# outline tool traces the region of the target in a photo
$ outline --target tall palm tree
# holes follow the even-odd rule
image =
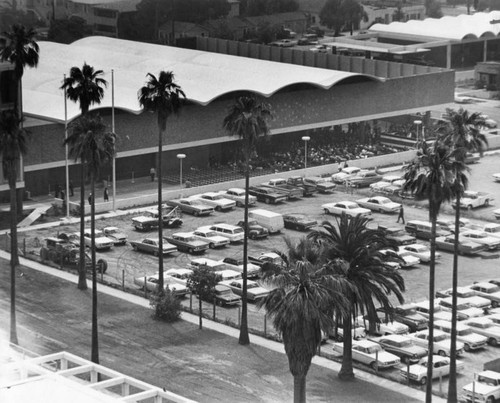
[[[138,90],[138,99],[141,106],[146,110],[156,113],[157,117],[158,135],[157,178],[158,176],[158,209],[159,215],[158,220],[159,252],[159,275],[158,290],[161,292],[164,288],[163,265],[163,226],[162,203],[162,159],[163,137],[166,130],[167,119],[170,115],[178,113],[182,105],[182,99],[185,95],[180,86],[174,82],[174,74],[170,71],[160,71],[158,78],[150,73],[147,74],[148,80],[145,85]]]
[[[107,81],[100,77],[104,72],[101,70],[96,70],[84,62],[82,69],[78,67],[71,67],[69,76],[64,79],[61,88],[66,91],[66,98],[74,102],[78,102],[83,116],[87,115],[91,106],[95,104],[100,104],[104,96],[104,89],[107,85]],[[80,175],[80,239],[83,239],[85,227],[85,166],[82,160]],[[85,247],[81,241],[80,246],[79,277],[78,282],[78,288],[82,290],[87,290],[85,262],[84,256],[85,254]]]
[[[248,330],[247,307],[247,284],[248,232],[246,229],[248,226],[248,196],[250,172],[250,158],[260,136],[266,136],[269,132],[269,128],[267,122],[272,116],[270,105],[266,103],[258,101],[256,97],[252,95],[245,95],[236,99],[223,121],[223,128],[231,135],[238,136],[242,141],[242,149],[244,160],[245,192],[244,219],[245,232],[243,246],[243,274],[241,326],[240,329],[239,344],[246,345],[250,343]]]
[[[11,28],[11,32],[4,32],[3,34],[7,39],[7,45],[4,49],[0,50],[0,61],[7,61],[14,64],[14,72],[17,83],[14,104],[14,108],[19,114],[21,111],[21,121],[18,123],[22,123],[22,79],[25,67],[37,67],[39,59],[39,46],[35,40],[36,32],[32,27],[28,29],[22,25],[18,24],[14,24]]]
[[[345,297],[349,285],[342,280],[336,277],[330,265],[325,265],[321,245],[316,244],[304,237],[294,245],[290,240],[286,239],[288,250],[287,254],[279,253],[284,263],[279,265],[268,263],[263,265],[262,272],[262,282],[274,287],[270,293],[257,304],[266,309],[266,316],[272,318],[274,326],[282,336],[285,349],[288,358],[290,371],[294,378],[294,403],[301,403],[306,401],[306,377],[313,357],[316,353],[322,339],[322,332],[329,334],[333,326],[333,309],[343,311],[348,303]]]
[[[16,294],[15,281],[16,269],[19,264],[18,251],[17,226],[17,193],[16,184],[19,167],[22,155],[26,154],[27,150],[27,146],[26,131],[20,127],[20,119],[16,110],[4,110],[0,112],[0,154],[4,176],[8,181],[10,192],[10,231],[11,243],[10,247],[11,251],[10,265],[11,273],[11,298],[10,331],[10,342],[14,344],[18,344],[17,330],[16,325],[16,313],[15,304]]]
[[[84,115],[75,120],[70,127],[71,133],[65,141],[69,148],[69,154],[76,160],[80,159],[87,167],[90,175],[91,190],[91,194],[95,195],[95,179],[98,175],[100,170],[103,165],[110,162],[114,156],[115,134],[106,131],[106,126],[100,116],[94,116]],[[91,361],[99,364],[98,336],[97,321],[97,284],[96,261],[95,234],[95,196],[91,197],[91,249],[92,271],[92,328]],[[80,237],[80,245],[84,244],[84,238]]]
[[[328,262],[343,261],[343,265],[333,264],[332,269],[338,276],[343,278],[351,285],[351,291],[346,295],[349,302],[348,308],[341,318],[344,332],[343,338],[344,348],[342,366],[338,376],[342,379],[350,379],[354,377],[352,357],[352,323],[359,313],[367,315],[370,323],[378,322],[376,302],[386,311],[390,313],[392,306],[389,295],[394,294],[400,303],[405,302],[402,293],[405,289],[404,280],[396,270],[388,265],[381,258],[380,250],[390,248],[396,249],[394,242],[388,240],[383,231],[367,228],[368,218],[358,216],[351,218],[344,213],[336,225],[326,220],[321,225],[321,229],[311,232],[308,237],[323,247],[323,251]]]
[[[431,225],[430,252],[431,251],[429,277],[429,323],[434,323],[434,304],[435,282],[436,223],[440,208],[443,202],[450,201],[460,189],[456,189],[456,178],[460,177],[460,183],[466,183],[465,173],[466,167],[464,163],[455,159],[456,151],[440,141],[436,141],[431,147],[424,141],[420,150],[418,150],[416,158],[406,168],[404,189],[412,191],[416,197],[427,199],[429,204],[429,218]],[[429,335],[427,379],[432,379],[433,345],[433,337],[434,331],[433,326],[429,326]],[[426,388],[426,402],[432,402],[432,382],[428,382]]]
[[[486,136],[479,131],[480,127],[484,125],[484,121],[477,112],[470,114],[465,110],[461,108],[457,111],[448,108],[446,112],[450,123],[442,135],[441,140],[456,150],[455,157],[458,161],[465,162],[467,152],[479,152],[481,156],[488,145]],[[458,265],[458,242],[460,222],[460,208],[456,208],[455,213],[455,242],[452,279],[452,319],[451,336],[450,359],[450,375],[448,391],[448,401],[453,402],[457,401],[456,357],[457,307]],[[455,186],[459,189],[466,189],[468,182],[459,182],[464,179],[459,175],[456,178]],[[456,196],[456,206],[460,206],[461,191],[457,191]]]

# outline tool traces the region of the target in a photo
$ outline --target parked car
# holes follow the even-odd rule
[[[433,332],[433,353],[442,356],[450,356],[451,348],[451,340],[450,335],[442,331],[434,329]],[[429,329],[413,333],[408,335],[412,337],[415,344],[425,348],[427,348],[429,341]],[[464,350],[464,343],[457,341],[456,346],[456,352],[457,356],[462,354]]]
[[[148,253],[152,253],[155,257],[159,255],[159,238],[145,238],[140,241],[130,241],[130,244],[135,251],[139,251]],[[163,254],[169,254],[177,251],[177,247],[164,240],[163,241]]]
[[[489,206],[494,200],[494,196],[488,193],[476,191],[466,190],[460,200],[460,208],[466,208],[469,210],[479,207],[484,206]],[[456,208],[456,201],[455,198],[452,202],[452,206]]]
[[[452,317],[451,312],[443,309],[443,308],[439,303],[439,299],[434,299],[434,320],[444,320],[451,321]],[[429,318],[430,304],[430,300],[423,300],[425,301],[420,301],[412,304],[415,306],[417,312],[428,319]],[[460,320],[467,319],[468,316],[461,313],[462,312],[457,312],[457,319]]]
[[[350,217],[358,216],[362,216],[370,219],[371,214],[371,210],[364,208],[360,207],[357,203],[349,201],[342,201],[340,202],[326,203],[321,206],[325,214],[341,215],[343,213]]]
[[[243,273],[243,264],[244,262],[242,258],[227,257],[219,261],[228,267],[227,268],[233,270]],[[247,278],[257,278],[260,272],[260,267],[250,262],[247,262]]]
[[[423,316],[417,312],[416,307],[412,304],[405,304],[400,306],[394,307],[389,314],[392,314],[393,319],[405,324],[409,327],[411,333],[419,330],[423,330],[428,328],[428,319]],[[385,313],[384,308],[378,308],[378,311]]]
[[[408,268],[414,267],[420,263],[420,259],[411,255],[407,253],[398,251],[394,251],[390,249],[384,249],[377,251],[384,256],[386,264],[387,262],[396,269],[403,268],[401,267]]]
[[[260,184],[263,187],[269,187],[276,190],[278,192],[286,194],[288,199],[297,199],[303,197],[303,189],[294,185],[289,184],[285,178],[272,178],[268,182]]]
[[[354,176],[358,173],[362,171],[362,169],[357,167],[344,167],[346,168],[342,168],[340,172],[336,173],[331,176],[332,181],[336,183],[343,183],[349,178]]]
[[[446,230],[452,233],[456,232],[455,231],[455,220],[450,218],[450,219],[441,217],[443,218],[438,218],[436,222],[439,227],[444,230]],[[461,217],[459,223],[459,228],[462,228],[470,224],[470,220],[466,218]]]
[[[485,245],[463,239],[459,239],[458,244],[458,253],[462,255],[475,255],[485,250]],[[436,238],[436,248],[442,250],[454,253],[455,241],[454,235],[450,235]]]
[[[195,238],[208,243],[210,249],[224,247],[230,244],[229,239],[218,234],[217,232],[205,227],[201,227],[201,228],[189,233]]]
[[[495,182],[500,182],[500,173],[496,173],[492,175],[493,178]]]
[[[492,223],[487,223],[482,227],[482,231],[491,236],[495,237],[500,238],[500,224]]]
[[[491,250],[495,250],[500,248],[500,238],[492,236],[482,231],[474,230],[468,230],[470,231],[461,232],[459,235],[459,239],[467,241],[471,241],[480,244],[484,245],[487,249]]]
[[[427,382],[427,378],[428,358],[424,357],[416,364],[410,365],[408,369],[401,369],[400,372],[401,376],[406,379],[408,378],[412,381],[425,385]],[[433,356],[432,376],[434,379],[450,375],[450,359],[447,357],[437,356]],[[456,360],[456,372],[458,373],[464,371],[465,365],[461,360]]]
[[[430,248],[426,245],[414,243],[416,244],[413,244],[400,246],[400,251],[404,251],[413,256],[419,258],[421,262],[429,263],[431,259],[431,255]],[[439,252],[435,252],[435,260],[437,261],[441,259],[441,255]]]
[[[493,403],[499,399],[500,399],[500,372],[488,370],[478,373],[477,376],[472,383],[466,385],[462,388],[467,402],[478,402]]]
[[[220,192],[225,198],[230,199],[236,202],[236,206],[243,207],[244,207],[245,203],[245,196],[246,192],[245,189],[237,188],[231,188]],[[255,205],[258,198],[254,196],[249,194],[248,197],[248,205],[251,206]]]
[[[128,239],[128,235],[116,227],[109,226],[102,229],[102,233],[108,238],[113,240],[114,245],[124,245],[126,244]]]
[[[62,232],[57,235],[58,240],[59,239],[60,239],[66,243],[72,244],[76,246],[80,246],[80,234],[79,232],[69,233]]]
[[[488,338],[488,343],[492,346],[497,346],[500,341],[500,326],[487,317],[476,317],[460,322],[465,325],[470,327],[474,333],[480,334]]]
[[[253,219],[248,219],[246,232],[249,238],[253,240],[266,238],[270,235],[268,229],[260,225],[259,225],[257,221]],[[237,223],[237,227],[238,226],[242,228],[245,229],[245,225],[244,220],[242,220]]]
[[[469,287],[457,287],[456,291],[456,295],[461,298],[462,302],[472,307],[483,309],[490,307],[491,303],[491,300],[480,296],[473,290]],[[436,297],[445,298],[449,297],[453,295],[453,289],[451,288],[446,290],[436,292]]]
[[[217,211],[227,211],[232,210],[236,205],[236,201],[226,198],[222,194],[215,192],[208,192],[199,195],[195,195],[190,197],[190,199],[199,199],[205,204],[212,207]]]
[[[304,177],[297,175],[295,175],[288,178],[287,179],[287,184],[295,186],[301,188],[303,191],[303,195],[304,197],[309,196],[311,196],[318,191],[317,186],[309,183],[304,180]]]
[[[171,235],[164,238],[171,244],[176,246],[179,251],[186,252],[192,254],[197,254],[204,253],[208,249],[210,243],[205,240],[200,240],[199,238],[195,237],[193,233],[174,233]]]
[[[457,312],[459,312],[462,317],[465,316],[467,317],[464,319],[470,319],[468,318],[482,316],[484,313],[483,309],[476,308],[471,306],[465,301],[459,297],[457,299]],[[451,312],[452,308],[452,297],[445,298],[438,298],[439,303],[442,307],[443,310]]]
[[[265,297],[269,294],[270,290],[267,289],[261,286],[255,281],[247,280],[247,296],[248,300],[254,302]],[[243,283],[243,279],[237,279],[235,280],[223,281],[219,283],[227,286],[237,295],[241,296],[242,294]]]
[[[400,335],[388,335],[375,338],[370,338],[368,339],[379,344],[387,351],[401,358],[401,361],[406,362],[415,363],[427,355],[427,350],[414,344],[411,337]]]
[[[223,306],[232,306],[237,305],[241,302],[241,297],[234,294],[232,290],[228,286],[221,284],[217,284],[214,288],[215,300],[216,304]]]
[[[352,359],[355,361],[360,362],[369,366],[374,370],[394,367],[400,364],[400,358],[393,354],[384,350],[380,344],[367,340],[352,340]],[[333,343],[333,351],[342,355],[344,351],[344,343]]]
[[[471,328],[465,325],[461,322],[457,322],[457,340],[464,344],[464,350],[467,352],[485,347],[488,339],[484,336],[473,332]],[[441,330],[451,335],[451,322],[440,320],[434,321],[434,329]]]
[[[480,115],[479,113],[479,118],[483,120],[482,124],[486,127],[490,129],[496,128],[497,126],[497,122],[489,117],[489,116],[483,113],[481,113]]]
[[[96,229],[95,232],[95,246],[96,250],[102,251],[104,250],[108,250],[112,248],[114,244],[114,240],[109,238],[100,230]],[[84,230],[84,241],[86,246],[89,247],[91,246],[91,230],[92,229],[88,228]]]
[[[366,330],[366,332],[372,335],[381,335],[398,334],[403,335],[409,333],[409,327],[403,323],[393,320],[391,322],[384,312],[376,312],[378,318],[378,322],[374,323],[370,323],[368,315],[356,317],[356,324],[363,325]]]
[[[135,277],[133,282],[142,289],[147,288],[145,289],[152,292],[158,289],[159,278],[158,273],[150,275]],[[174,278],[164,273],[164,289],[169,288],[172,292],[174,296],[180,297],[184,297],[189,291],[186,285],[183,285],[178,282],[174,280]]]
[[[328,193],[333,191],[336,187],[336,186],[332,181],[327,178],[321,177],[305,177],[303,180],[305,184],[308,184],[316,186],[317,191],[320,193]]]
[[[159,219],[158,208],[154,207],[142,212],[141,216],[136,217],[132,218],[132,223],[135,229],[139,231],[149,231],[158,227],[159,223]],[[164,228],[177,228],[181,226],[183,222],[180,216],[181,211],[178,207],[174,207],[164,204],[162,207],[162,222]]]
[[[314,53],[331,53],[332,48],[327,46],[327,45],[322,44],[318,44],[308,50]]]
[[[287,195],[283,193],[278,192],[274,189],[261,186],[249,186],[249,194],[256,197],[258,201],[264,202],[267,204],[276,204],[287,200]]]
[[[277,253],[273,252],[265,252],[263,253],[262,253],[257,257],[248,256],[249,262],[256,265],[260,267],[264,264],[267,263],[281,264],[282,263],[282,259],[281,258]]]
[[[285,228],[297,230],[302,231],[306,231],[312,228],[317,225],[317,221],[309,218],[303,214],[291,213],[283,215],[284,224]]]
[[[178,268],[174,269],[169,269],[165,271],[165,274],[169,275],[172,279],[172,281],[187,286],[187,283],[190,277],[193,273],[194,272],[190,269],[184,268]]]
[[[388,186],[392,185],[394,182],[402,180],[402,177],[399,175],[386,175],[388,176],[383,176],[381,180],[377,182],[373,183],[369,186],[371,191],[376,192],[383,192],[383,189]]]
[[[401,205],[400,203],[396,203],[392,201],[388,198],[383,196],[374,196],[372,197],[359,199],[355,202],[360,206],[369,209],[373,212],[386,213],[396,213],[400,211]]]
[[[174,207],[178,207],[183,212],[197,216],[206,216],[212,214],[215,209],[201,200],[197,199],[184,199],[180,199],[168,200],[167,204]]]
[[[418,220],[412,220],[406,222],[405,226],[405,230],[409,233],[417,238],[426,240],[430,240],[432,237],[432,228],[431,230],[432,225],[430,222]],[[436,225],[436,237],[447,236],[451,234],[450,232],[442,229]]]
[[[217,234],[226,238],[232,243],[242,242],[244,238],[244,231],[241,227],[223,223],[218,223],[220,224],[215,224],[211,226],[197,228],[200,230],[208,229],[216,232]]]
[[[374,171],[367,171],[363,172],[360,172],[353,177],[346,179],[346,185],[350,187],[359,188],[369,187],[369,185],[379,181],[382,179],[382,176],[378,174]]]
[[[493,211],[493,214],[496,219],[500,219],[500,209],[497,209]]]
[[[378,225],[377,229],[384,232],[386,238],[393,241],[398,245],[403,245],[412,244],[416,242],[416,238],[410,235],[398,227],[387,227],[382,225]]]
[[[478,282],[468,287],[477,295],[484,298],[489,299],[493,308],[497,308],[500,304],[500,286],[489,282]]]

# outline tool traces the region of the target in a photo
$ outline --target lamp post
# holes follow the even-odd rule
[[[417,145],[419,141],[419,125],[423,124],[421,120],[415,120],[414,123],[416,125],[416,129]]]
[[[305,145],[304,165],[304,169],[307,169],[307,154],[308,156],[307,149],[307,143],[310,139],[310,137],[308,136],[303,136],[302,139],[304,141]]]
[[[186,155],[184,154],[177,154],[177,158],[179,159],[180,163],[180,188],[182,192],[182,173],[183,175],[182,166],[182,162],[185,157],[186,159]]]

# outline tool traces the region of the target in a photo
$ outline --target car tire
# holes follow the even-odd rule
[[[499,306],[499,302],[497,301],[492,301],[492,306],[493,308],[497,308]]]
[[[484,205],[485,207],[489,206],[490,202],[488,199],[486,199]]]
[[[215,244],[214,243],[210,243],[209,246],[210,249],[214,249],[215,248]]]
[[[194,211],[193,214],[195,217],[198,217],[200,213],[198,211]]]
[[[192,248],[188,248],[188,252],[189,254],[193,254],[194,250]]]
[[[239,207],[243,207],[244,206],[243,203],[242,203],[238,201],[237,203],[236,201],[236,206]]]
[[[495,398],[492,396],[488,396],[486,400],[485,399],[485,403],[493,403],[495,402]]]
[[[43,246],[40,250],[40,256],[42,260],[42,261],[46,261],[48,257],[48,249],[44,247]]]
[[[472,211],[473,208],[472,205],[468,205],[467,208],[468,211]]]
[[[271,202],[272,201],[268,198],[265,199],[265,204],[270,204]]]
[[[496,347],[498,345],[498,341],[497,339],[492,337],[488,340],[488,344],[494,347]]]
[[[328,209],[324,209],[324,214],[329,214],[330,213]]]
[[[439,350],[438,352],[438,356],[439,355],[443,357],[446,357],[447,355],[445,351],[443,350]]]
[[[156,258],[157,257],[159,256],[159,252],[158,251],[154,251],[153,254]]]
[[[425,385],[427,382],[427,377],[423,377],[420,381],[421,386],[422,385]]]
[[[223,209],[219,206],[216,206],[215,209],[215,211],[219,212]]]
[[[137,245],[134,244],[132,247],[134,251],[137,251],[138,249]]]
[[[376,371],[378,370],[378,365],[376,361],[372,362],[371,361],[370,366],[371,368]]]
[[[249,237],[251,240],[255,240],[257,237],[258,236],[254,233],[250,233],[249,236]]]
[[[464,346],[464,350],[467,352],[471,351],[471,348],[469,344],[465,343]]]
[[[103,274],[107,271],[108,265],[106,260],[104,259],[99,259],[97,262],[98,267],[97,268],[99,273]]]

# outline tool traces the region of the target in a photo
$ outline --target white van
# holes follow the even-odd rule
[[[263,227],[268,229],[269,233],[279,233],[284,227],[284,222],[283,217],[281,214],[266,210],[262,209],[258,209],[249,211],[249,218],[254,220]]]

